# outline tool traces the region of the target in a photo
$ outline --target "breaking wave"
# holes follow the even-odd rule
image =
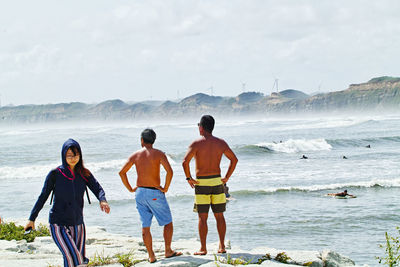
[[[44,177],[53,169],[60,165],[60,163],[55,163],[40,165],[29,165],[17,167],[12,167],[8,166],[0,167],[0,179],[20,179],[29,178],[29,179],[33,178]],[[91,172],[95,173],[99,171],[104,170],[120,169],[125,162],[125,160],[119,159],[115,160],[93,163],[84,164]]]
[[[290,153],[295,153],[309,151],[327,151],[332,149],[332,147],[326,140],[321,138],[322,139],[313,139],[309,140],[303,139],[290,139],[286,141],[267,143],[262,143],[256,144],[257,147],[271,151],[277,152]]]

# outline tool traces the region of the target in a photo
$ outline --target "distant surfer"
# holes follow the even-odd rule
[[[355,198],[357,196],[352,195],[347,193],[347,190],[342,191],[344,192],[336,193],[329,193],[326,195],[330,196],[341,197],[345,197],[347,196]]]
[[[299,159],[308,159],[308,157],[303,154],[301,158]]]
[[[367,148],[371,148],[370,144],[369,144],[365,147]]]
[[[344,159],[349,159],[345,156],[341,157]]]

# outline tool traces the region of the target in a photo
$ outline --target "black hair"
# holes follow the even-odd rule
[[[76,146],[72,146],[68,149],[72,149],[71,150],[74,155],[75,156],[80,155],[79,160],[75,167],[77,171],[78,172],[82,174],[83,176],[88,177],[92,174],[91,173],[87,168],[86,169],[83,163],[82,155],[79,151],[79,150]]]
[[[148,129],[143,130],[141,134],[141,138],[142,138],[144,143],[150,144],[154,144],[154,143],[156,139],[156,134],[153,129],[146,128]]]
[[[210,115],[205,115],[203,116],[202,116],[199,124],[204,130],[210,133],[212,133],[212,132],[214,128],[215,122],[214,118]]]

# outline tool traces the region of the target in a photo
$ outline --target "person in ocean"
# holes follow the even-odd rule
[[[308,159],[308,157],[303,154],[301,158],[299,159]]]
[[[209,115],[203,115],[198,125],[199,133],[201,137],[193,142],[189,147],[182,164],[188,184],[195,189],[195,200],[194,211],[198,213],[199,223],[198,225],[201,247],[199,251],[195,252],[195,255],[207,255],[206,241],[208,229],[207,222],[209,209],[211,205],[217,224],[217,228],[219,236],[219,246],[218,253],[226,253],[224,241],[226,230],[226,224],[223,212],[226,210],[226,198],[223,184],[226,184],[234,171],[238,160],[236,156],[225,141],[212,135],[214,127],[215,121],[213,117]],[[226,174],[223,179],[221,176],[220,163],[223,154],[229,159],[230,164]],[[196,179],[193,179],[190,172],[190,162],[193,157],[195,158],[196,168]]]
[[[347,190],[342,191],[344,192],[336,193],[331,193],[327,194],[330,196],[345,197],[347,196],[354,197],[356,196],[347,193]]]
[[[87,193],[87,186],[90,189],[100,202],[100,209],[108,214],[111,211],[106,199],[104,190],[89,170],[84,167],[82,153],[79,143],[72,139],[69,139],[63,144],[61,153],[62,165],[50,171],[45,180],[43,188],[30,214],[29,220],[24,229],[28,231],[35,228],[35,221],[39,213],[50,194],[53,192],[51,199],[53,205],[49,213],[49,220],[51,236],[63,255],[64,263],[64,267],[81,266],[85,266],[89,261],[85,256],[85,245],[86,235],[85,226],[83,218],[84,194]]]
[[[131,155],[120,171],[119,174],[123,183],[129,192],[135,193],[136,206],[139,213],[142,224],[142,235],[149,257],[148,261],[153,264],[156,260],[152,245],[152,237],[150,228],[153,216],[155,216],[160,226],[164,226],[165,257],[169,258],[182,255],[182,252],[176,252],[171,249],[171,245],[173,233],[173,225],[171,212],[167,201],[165,195],[168,190],[172,180],[173,175],[173,171],[167,158],[164,152],[152,147],[156,139],[156,133],[151,129],[145,129],[141,134],[141,144],[142,148]],[[136,187],[132,188],[128,180],[127,173],[133,165],[136,165],[137,177]],[[160,165],[162,165],[166,172],[165,184],[163,188],[160,184]]]

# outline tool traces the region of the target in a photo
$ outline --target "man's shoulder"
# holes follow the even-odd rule
[[[130,157],[131,160],[136,158],[145,152],[143,149],[140,149],[132,153],[132,155]]]
[[[227,146],[227,144],[224,139],[214,136],[213,137],[212,141],[217,144],[223,146]]]
[[[159,149],[157,149],[153,148],[152,154],[153,153],[158,156],[162,156],[165,155],[165,152]]]
[[[197,139],[192,142],[190,146],[192,146],[192,147],[202,143],[205,142],[205,138],[203,137],[201,137]]]
[[[225,143],[224,139],[214,136],[213,136],[215,139],[216,140],[219,142],[224,142]]]

